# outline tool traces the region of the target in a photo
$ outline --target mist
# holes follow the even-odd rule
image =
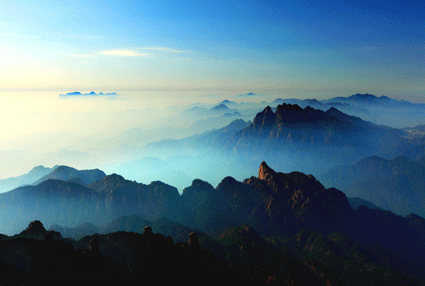
[[[9,96],[1,98],[3,109],[0,116],[3,122],[8,122],[0,136],[0,153],[2,160],[0,167],[0,178],[15,177],[28,172],[34,167],[40,165],[51,167],[58,165],[66,165],[81,169],[99,168],[108,174],[117,173],[128,179],[144,183],[159,180],[176,187],[180,192],[198,177],[216,186],[225,176],[232,176],[239,180],[255,175],[259,162],[267,160],[284,172],[299,171],[317,175],[338,164],[353,164],[363,155],[368,156],[371,152],[355,156],[344,155],[344,160],[327,160],[320,148],[301,151],[290,148],[278,155],[256,150],[245,150],[239,146],[236,153],[226,141],[233,140],[235,133],[249,125],[256,115],[269,105],[274,111],[281,102],[297,104],[303,108],[310,106],[325,111],[332,107],[371,122],[397,128],[417,125],[425,119],[425,109],[422,104],[407,104],[401,101],[393,100],[382,105],[337,98],[325,100],[278,99],[253,93],[234,95],[214,95],[197,92],[174,92],[172,97],[170,92],[117,92],[117,96],[89,96],[87,91],[85,96],[60,96],[61,92],[12,92]],[[246,123],[230,131],[220,130],[236,120],[242,120]],[[388,158],[397,154],[382,154]]]
[[[143,148],[148,143],[165,139],[179,139],[223,127],[238,118],[251,119],[265,104],[246,104],[244,110],[254,107],[243,114],[235,113],[230,104],[230,110],[222,111],[209,111],[221,101],[220,96],[208,96],[198,92],[174,92],[170,97],[170,92],[117,92],[118,96],[60,96],[63,92],[38,92],[11,92],[0,97],[1,119],[5,124],[0,135],[0,153],[2,161],[0,168],[0,179],[18,176],[28,172],[34,167],[40,165],[51,167],[58,165],[69,165],[80,169],[89,168],[101,168],[110,173],[126,170],[122,163],[128,161],[149,160],[148,157],[166,161],[171,160],[169,164],[176,164],[167,152],[150,151]],[[176,176],[155,178],[147,175],[136,178],[147,180],[166,179],[171,183]],[[135,170],[127,170],[124,174],[136,179]],[[149,174],[148,170],[140,170],[141,173]],[[189,110],[194,107],[200,108],[196,111]],[[165,174],[170,169],[164,169]],[[238,99],[240,103],[244,99]]]

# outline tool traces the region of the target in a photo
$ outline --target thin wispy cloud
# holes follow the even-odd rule
[[[187,52],[187,51],[172,49],[173,48],[159,47],[142,47],[138,49],[147,50],[151,50],[163,52],[174,53],[183,53]]]
[[[109,51],[104,51],[98,52],[101,54],[111,56],[123,56],[128,57],[141,56],[145,56],[152,55],[149,53],[140,53],[136,51],[132,50],[107,50]]]
[[[88,58],[97,57],[97,55],[80,55],[76,54],[78,55],[73,55],[73,57],[78,58]]]

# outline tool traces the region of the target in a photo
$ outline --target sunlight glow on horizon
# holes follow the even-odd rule
[[[101,5],[79,1],[63,1],[53,4],[48,1],[42,1],[36,5],[19,0],[15,3],[4,3],[0,15],[1,22],[0,35],[5,36],[0,46],[0,90],[65,90],[71,88],[126,89],[137,90],[149,88],[162,89],[208,89],[208,85],[234,91],[248,84],[248,89],[257,88],[267,93],[264,87],[274,82],[273,89],[280,89],[283,94],[289,87],[301,91],[310,84],[309,90],[325,82],[329,89],[341,88],[340,82],[350,81],[350,87],[343,90],[348,93],[354,89],[361,90],[372,86],[384,93],[390,90],[399,90],[406,95],[414,88],[413,93],[425,95],[422,85],[425,72],[420,64],[425,56],[424,12],[415,2],[393,5],[363,1],[343,1],[331,6],[327,1],[265,1],[250,3],[239,1],[218,1],[201,5],[193,1],[165,4],[160,2],[122,3],[107,1]],[[22,11],[29,11],[22,16]],[[294,83],[288,86],[287,81]]]

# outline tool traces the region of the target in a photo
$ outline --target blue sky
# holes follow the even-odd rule
[[[234,94],[253,92],[259,94],[286,94],[291,95],[335,93],[346,95],[358,92],[366,92],[395,97],[415,97],[416,101],[423,101],[425,76],[425,14],[423,1],[297,1],[48,1],[18,1],[0,1],[0,90],[118,91],[123,90],[224,90]]]

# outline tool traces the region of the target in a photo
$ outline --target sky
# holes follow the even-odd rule
[[[323,97],[328,94],[347,96],[359,92],[365,92],[425,103],[425,20],[424,1],[305,1],[128,1],[52,1],[0,0],[0,91],[134,91],[138,90],[171,91],[225,92],[237,94],[250,92],[295,97]]]

